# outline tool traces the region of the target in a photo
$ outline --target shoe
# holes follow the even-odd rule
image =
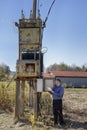
[[[60,123],[61,126],[65,126],[67,124],[64,122],[65,121],[61,122]]]

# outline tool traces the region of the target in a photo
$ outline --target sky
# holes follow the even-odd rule
[[[87,64],[87,0],[56,0],[54,5],[51,11],[50,15],[46,24],[46,28],[44,29],[43,40],[43,47],[47,47],[48,49],[47,53],[44,56],[44,63],[45,67],[47,67],[52,64],[57,63],[59,64],[63,62],[69,65],[75,64],[79,66],[82,66],[83,64]],[[18,58],[18,31],[14,23],[19,21],[21,15],[21,11],[23,8],[26,19],[27,18],[29,18],[30,11],[32,8],[32,1],[34,0],[2,0],[4,1],[0,1],[0,64],[3,63],[7,64],[13,71],[16,69],[16,61]],[[48,10],[53,0],[39,0],[40,2],[40,7],[41,17],[43,21],[44,21],[47,15]]]

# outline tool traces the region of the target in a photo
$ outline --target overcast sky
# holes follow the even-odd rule
[[[56,0],[56,1],[53,7],[50,15],[46,25],[46,28],[44,29],[43,46],[45,46],[48,48],[48,52],[45,55],[44,59],[44,63],[46,67],[54,63],[59,63],[63,62],[69,65],[75,64],[80,66],[87,63],[87,0]],[[26,18],[29,18],[30,11],[32,8],[32,1],[34,0],[4,0],[0,1],[0,63],[4,63],[10,66],[11,70],[15,70],[16,62],[16,61],[18,57],[18,31],[14,24],[15,21],[19,22],[18,21],[21,15],[21,11],[23,8]],[[40,7],[42,20],[44,20],[47,14],[47,12],[53,0],[39,0],[40,2]]]

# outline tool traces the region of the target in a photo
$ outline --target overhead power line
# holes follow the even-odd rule
[[[50,14],[52,8],[56,0],[53,0],[53,1],[48,11],[47,16],[44,22],[45,25],[47,21]]]

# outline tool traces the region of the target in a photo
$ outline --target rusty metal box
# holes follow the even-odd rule
[[[17,77],[21,77],[25,78],[30,77],[39,77],[40,75],[40,62],[38,59],[37,61],[33,60],[29,61],[31,60],[18,60],[17,63],[17,67],[16,65],[17,69],[16,67],[17,71]]]

